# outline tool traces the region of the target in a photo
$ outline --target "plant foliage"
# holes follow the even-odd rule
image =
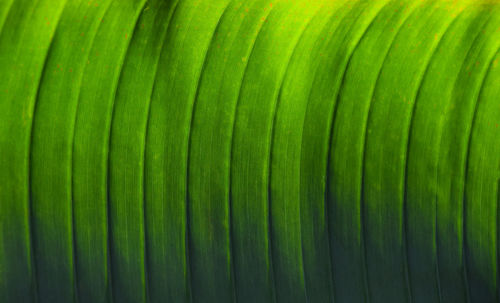
[[[0,302],[444,302],[497,302],[499,298],[500,106],[500,2],[492,0],[0,0]]]

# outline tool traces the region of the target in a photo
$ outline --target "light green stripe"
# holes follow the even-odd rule
[[[450,6],[430,3],[420,8],[407,19],[394,41],[378,77],[368,118],[365,144],[362,199],[364,210],[368,275],[371,301],[376,302],[405,302],[410,300],[405,235],[404,191],[408,136],[416,95],[429,61],[432,57],[438,44],[459,11],[460,5]]]
[[[32,122],[37,92],[47,53],[65,1],[30,1],[26,0],[13,3],[3,24],[3,30],[0,39],[0,65],[2,69],[0,76],[0,110],[2,117],[0,124],[0,249],[0,297],[7,302],[29,302],[36,299],[35,275],[30,234],[30,201],[29,182],[30,166],[29,162]],[[60,284],[68,286],[56,291],[62,294],[68,294],[71,301],[73,290],[73,279],[70,259],[69,279]],[[58,280],[63,271],[56,270],[53,277],[54,281]],[[68,256],[60,255],[64,261]],[[38,281],[39,285],[45,282]]]
[[[407,165],[406,195],[407,233],[410,280],[412,287],[413,302],[439,302],[440,298],[439,267],[437,256],[436,238],[437,180],[438,151],[443,124],[443,118],[452,93],[454,82],[458,77],[461,65],[473,43],[491,14],[490,10],[478,7],[470,7],[464,11],[452,25],[442,40],[428,67],[418,94],[410,132]],[[432,293],[427,291],[433,289]]]
[[[144,153],[147,121],[149,112],[149,102],[152,91],[160,54],[167,30],[168,25],[177,1],[160,1],[155,0],[146,4],[136,25],[125,60],[116,94],[110,141],[109,168],[109,194],[113,209],[117,214],[115,220],[115,235],[120,234],[113,243],[120,254],[129,255],[127,259],[119,259],[114,270],[120,277],[114,278],[133,283],[135,288],[139,288],[145,283],[148,298],[148,302],[163,302],[168,295],[166,284],[168,272],[158,270],[156,264],[148,262],[148,245],[145,238],[145,230],[155,226],[148,226],[144,219],[144,185]],[[128,287],[126,284],[119,287]]]
[[[66,3],[47,61],[38,97],[33,128],[32,159],[32,189],[34,224],[34,231],[37,247],[36,254],[38,262],[38,279],[50,282],[56,269],[52,268],[62,258],[71,258],[71,266],[75,267],[77,273],[76,282],[78,292],[92,298],[94,302],[105,301],[107,291],[106,254],[100,255],[97,250],[92,251],[96,260],[103,258],[99,271],[88,273],[91,269],[83,259],[73,260],[73,249],[72,174],[71,176],[74,121],[81,82],[90,48],[101,19],[109,5],[109,1],[102,3],[100,7],[88,5],[88,1],[76,1]],[[50,243],[54,237],[57,242],[65,239],[65,247],[58,252]],[[45,286],[52,288],[40,292],[52,292],[54,288],[61,287],[56,285]],[[72,282],[73,278],[62,276],[61,278]]]
[[[126,233],[118,230],[116,209],[112,197],[108,201],[108,163],[109,139],[114,100],[122,66],[137,20],[145,2],[141,0],[132,1],[113,1],[103,18],[90,50],[82,80],[74,129],[73,162],[73,184],[76,260],[84,269],[82,282],[100,278],[111,284],[112,298],[118,302],[145,302],[144,271],[143,267],[144,257],[144,250],[139,247],[134,247],[134,251],[129,255],[124,247],[120,246],[122,237],[127,237]],[[92,296],[86,297],[86,293],[81,292],[82,300],[93,300]],[[101,5],[96,2],[90,2],[91,5]],[[126,262],[130,259],[137,260],[137,262]],[[105,300],[100,293],[99,300]],[[136,229],[143,228],[137,224]],[[130,278],[132,271],[134,279]],[[111,277],[104,276],[110,273]]]
[[[479,34],[475,40],[463,63],[458,77],[454,82],[454,87],[450,101],[446,106],[446,110],[443,122],[443,133],[440,140],[438,169],[437,198],[437,244],[439,271],[441,283],[442,302],[466,302],[465,294],[468,296],[468,286],[462,281],[466,281],[465,273],[464,244],[463,218],[466,153],[474,109],[481,83],[485,76],[490,61],[499,47],[500,41],[488,35]],[[484,31],[489,32],[500,26],[498,14],[493,14]]]
[[[269,176],[271,156],[272,128],[279,91],[292,53],[302,33],[314,14],[318,11],[320,3],[308,6],[300,3],[281,1],[273,4],[273,10],[266,19],[248,59],[248,64],[242,84],[236,112],[232,148],[231,171],[232,215],[234,236],[246,249],[248,256],[256,255],[269,266],[272,261],[277,302],[288,301],[292,302],[306,298],[301,251],[299,213],[295,212],[296,216],[289,235],[294,237],[286,238],[288,220],[280,221],[280,217],[276,215],[282,206],[272,204],[271,200],[279,202],[273,198],[273,191]],[[272,260],[267,261],[265,256],[270,249]],[[291,245],[288,250],[286,245]],[[244,235],[248,238],[243,240]]]
[[[303,277],[307,299],[311,302],[329,302],[333,300],[332,269],[330,259],[329,243],[323,195],[318,206],[313,199],[309,200],[307,191],[311,181],[301,177],[302,136],[303,126],[309,94],[321,57],[328,55],[323,51],[331,36],[330,33],[340,21],[340,17],[345,10],[346,5],[343,0],[333,4],[323,3],[318,12],[308,24],[298,43],[288,64],[287,70],[280,90],[273,129],[271,176],[271,186],[277,188],[276,193],[271,201],[282,201],[286,203],[283,213],[286,217],[286,224],[291,228],[300,228],[300,237],[294,237],[286,241],[289,247],[285,254],[301,259],[298,264],[303,263]]]
[[[188,270],[193,272],[190,292],[195,302],[215,300],[218,293],[222,302],[231,295],[229,269],[225,265],[218,274],[213,269],[213,260],[204,255],[205,250],[204,239],[194,237],[203,235],[204,228],[194,216],[193,207],[187,197],[187,171],[189,136],[194,101],[202,68],[212,36],[224,10],[229,3],[225,0],[214,1],[180,1],[168,31],[155,83],[151,105],[146,145],[146,183],[147,219],[156,229],[147,232],[155,242],[149,247],[156,250],[153,260],[164,270],[168,271],[170,278],[167,286],[170,293],[169,297],[176,301],[188,301]],[[189,239],[189,251],[187,247],[186,239]],[[189,266],[187,259],[188,253],[190,257]],[[189,221],[186,215],[189,211]]]
[[[500,166],[500,109],[498,101],[500,94],[500,72],[499,63],[500,53],[497,49],[496,55],[490,59],[487,74],[481,85],[475,110],[468,145],[468,153],[465,180],[465,194],[464,198],[465,208],[465,250],[471,302],[493,302],[499,300],[498,289],[498,197],[499,194],[497,185],[499,174],[495,168]],[[500,32],[492,27],[487,27],[484,33],[496,40],[500,40]],[[498,5],[486,8],[498,13]]]
[[[234,234],[230,227],[238,226],[239,222],[230,222],[236,218],[230,216],[230,172],[231,144],[235,110],[240,87],[250,54],[256,38],[265,22],[262,19],[267,17],[273,9],[268,0],[263,0],[248,4],[235,1],[228,7],[210,46],[199,86],[192,122],[189,156],[189,191],[190,203],[196,203],[202,212],[203,217],[204,236],[214,241],[214,246],[221,250],[220,258],[222,263],[228,259],[228,244],[232,246],[232,258],[236,301],[241,302],[268,302],[272,300],[272,283],[268,251],[250,256],[240,242],[249,240],[239,234]]]
[[[333,240],[332,245],[336,291],[336,297],[341,301],[361,302],[363,293],[354,289],[364,287],[365,275],[364,242],[361,199],[362,177],[362,165],[364,148],[363,135],[365,131],[367,117],[378,74],[396,35],[418,4],[412,1],[390,1],[379,13],[362,38],[350,59],[339,95],[338,105],[333,123],[331,150],[328,178],[330,178],[329,187],[330,213],[332,217],[330,221]]]

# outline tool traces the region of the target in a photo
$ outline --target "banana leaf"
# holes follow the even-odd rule
[[[465,303],[500,302],[500,207],[500,2],[496,0],[0,0],[0,302],[91,302],[268,302]]]

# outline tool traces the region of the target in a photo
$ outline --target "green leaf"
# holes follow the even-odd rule
[[[8,302],[26,302],[37,297],[37,284],[41,290],[39,294],[40,300],[55,298],[72,298],[74,281],[72,257],[70,248],[71,242],[65,241],[71,233],[71,229],[52,224],[54,220],[46,223],[43,227],[51,230],[52,234],[40,244],[36,235],[39,218],[35,212],[30,209],[30,202],[38,199],[33,193],[39,184],[34,184],[30,170],[32,165],[30,151],[34,108],[41,76],[45,68],[45,60],[64,6],[64,1],[53,2],[48,0],[34,1],[25,0],[2,4],[11,7],[1,16],[6,16],[0,37],[0,111],[2,115],[0,122],[0,218],[1,242],[0,257],[1,263],[0,296]],[[45,213],[56,220],[62,210],[45,208]],[[51,279],[38,279],[37,270],[51,272]],[[46,285],[53,285],[52,293],[44,293],[42,288]],[[34,253],[34,246],[39,249]],[[36,252],[41,252],[40,258]],[[49,191],[43,194],[50,195]]]
[[[0,302],[457,302],[494,302],[500,299],[498,264],[500,181],[500,6],[498,0],[319,0],[0,0]]]

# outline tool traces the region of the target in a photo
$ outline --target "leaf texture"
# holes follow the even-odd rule
[[[500,298],[499,262],[500,144],[500,3],[495,0],[251,0],[0,0],[0,302],[444,302],[498,302]]]

